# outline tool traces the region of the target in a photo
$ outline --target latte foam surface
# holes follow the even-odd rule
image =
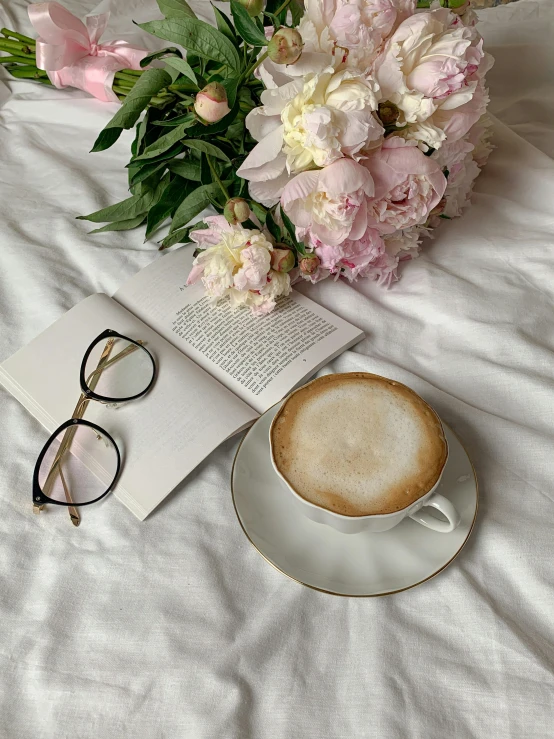
[[[297,493],[314,504],[344,515],[353,516],[389,513],[405,508],[426,493],[436,484],[446,460],[447,448],[440,422],[430,407],[410,389],[398,383],[368,373],[349,373],[325,376],[299,390],[288,399],[275,418],[271,432],[273,458],[279,471]]]

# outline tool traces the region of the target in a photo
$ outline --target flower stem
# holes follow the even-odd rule
[[[166,104],[166,103],[174,98],[162,96],[156,96],[152,98],[151,99],[151,103],[158,105]]]
[[[259,57],[243,74],[240,79],[238,87],[243,84],[244,80],[248,79],[255,70],[268,56],[268,52],[267,51],[262,54]]]
[[[7,56],[5,57],[0,57],[0,64],[14,64],[29,65],[30,59],[22,56]]]
[[[291,1],[292,0],[285,0],[282,4],[274,13],[274,14],[277,18],[281,12],[287,8]]]
[[[23,42],[30,45],[35,46],[36,40],[29,37],[10,30],[6,28],[1,28],[0,32],[3,36],[13,38]]]
[[[41,70],[39,70],[35,67],[29,66],[28,67],[22,66],[15,66],[8,69],[9,73],[13,76],[17,78],[28,79],[39,79],[42,81],[43,79],[48,80],[47,74]]]
[[[28,46],[21,42],[8,39],[0,37],[0,50],[5,51],[11,53],[16,53],[26,55],[30,57],[35,58],[35,49]]]
[[[229,200],[230,198],[229,192],[221,180],[211,159],[210,155],[206,154],[207,161],[213,178],[218,184],[226,200]]]
[[[168,89],[173,92],[173,91],[190,92],[197,92],[198,88],[190,82],[177,82],[168,86]]]
[[[125,72],[121,71],[115,73],[115,80],[121,81],[125,81],[133,85],[139,80],[136,76],[130,75]]]
[[[112,90],[119,96],[123,96],[123,97],[127,96],[130,91],[130,88],[123,88],[118,85],[114,82],[112,86]]]

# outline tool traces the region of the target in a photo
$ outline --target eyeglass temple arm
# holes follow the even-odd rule
[[[130,345],[107,361],[102,364],[102,357],[97,367],[88,377],[85,382],[88,387],[94,391],[101,374],[105,369],[126,356],[141,347],[134,345]],[[112,345],[114,340],[110,338]],[[138,344],[143,344],[139,340]]]
[[[69,447],[73,439],[76,432],[76,426],[66,430],[57,453],[54,459],[44,485],[44,491],[48,496],[48,492],[55,478],[56,470],[60,473],[67,502],[74,503],[64,477],[61,470],[61,461],[63,456]],[[108,358],[115,340],[114,338],[110,338],[107,342],[104,348],[97,367],[90,376],[87,382],[87,386],[94,390],[100,377],[102,371],[108,364]],[[85,394],[82,393],[72,415],[72,419],[79,419],[83,416],[89,401]],[[71,504],[68,508],[68,513],[74,526],[79,526],[81,519],[78,509]],[[121,355],[116,355],[115,360]]]

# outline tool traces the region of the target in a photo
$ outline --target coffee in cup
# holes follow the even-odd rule
[[[286,400],[273,421],[270,436],[273,465],[292,491],[312,505],[343,517],[387,516],[406,509],[415,510],[417,501],[430,493],[437,485],[447,458],[447,445],[440,420],[433,410],[411,389],[390,379],[362,372],[323,376],[296,391]]]

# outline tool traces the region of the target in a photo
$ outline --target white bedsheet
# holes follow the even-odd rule
[[[306,739],[370,737],[377,739],[545,739],[553,736],[554,494],[554,188],[553,3],[549,0],[524,0],[481,12],[482,31],[497,62],[489,75],[497,148],[478,183],[472,208],[463,218],[446,224],[418,261],[408,265],[400,282],[387,292],[366,281],[353,286],[329,281],[305,290],[313,298],[365,330],[368,339],[333,363],[332,370],[367,370],[397,378],[421,392],[465,441],[480,478],[481,507],[474,535],[459,558],[438,577],[413,590],[379,599],[338,599],[301,587],[267,565],[245,538],[235,518],[228,484],[237,439],[225,443],[143,524],[112,498],[84,512],[82,527],[75,530],[59,509],[33,517],[30,502],[31,475],[45,432],[5,391],[0,392],[0,730],[1,739],[120,739],[205,738]],[[88,154],[96,135],[116,108],[84,96],[11,81],[4,74],[0,95],[0,361],[10,355],[82,298],[95,291],[113,292],[122,281],[158,256],[153,243],[142,243],[142,232],[87,236],[90,225],[73,218],[125,197],[129,136],[105,154]],[[108,35],[138,37],[129,20],[154,17],[153,2],[118,0]],[[3,0],[0,23],[29,32],[24,0]],[[68,8],[83,15],[93,9],[93,2],[66,0]]]

